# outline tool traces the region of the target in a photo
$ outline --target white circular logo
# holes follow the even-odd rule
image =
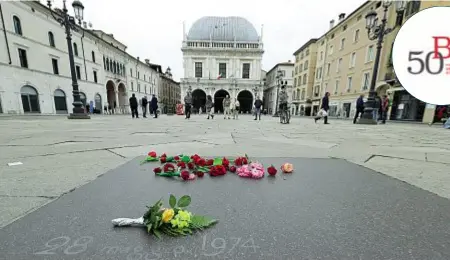
[[[392,54],[393,64],[396,75],[401,84],[411,95],[424,102],[437,105],[446,105],[450,104],[450,28],[447,22],[450,15],[450,7],[432,7],[421,11],[410,18],[406,22],[400,29],[395,39]]]

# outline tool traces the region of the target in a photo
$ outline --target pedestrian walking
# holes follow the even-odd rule
[[[357,99],[356,104],[356,112],[353,120],[353,124],[356,124],[357,119],[363,114],[364,110],[364,94],[361,94],[359,98]]]
[[[146,96],[144,96],[141,101],[143,116],[145,118],[146,118],[147,110],[148,101]]]
[[[150,105],[154,114],[154,118],[157,118],[158,116],[158,111],[157,113],[158,105],[158,98],[157,100],[155,93],[154,95],[153,93],[152,98],[150,102]]]
[[[208,116],[207,119],[210,119],[210,116],[212,120],[214,118],[214,114],[212,113],[212,109],[214,105],[212,99],[211,95],[208,95],[206,101],[205,108],[206,106],[206,111]]]
[[[238,98],[235,98],[233,109],[233,119],[238,119],[239,111],[240,113],[240,102],[236,99]]]
[[[226,95],[226,96],[223,101],[222,103],[224,112],[224,119],[230,119],[230,110],[231,100],[229,96],[230,95]]]
[[[389,106],[389,99],[387,95],[383,95],[383,97],[381,101],[381,105],[382,117],[381,115],[382,124],[384,124],[386,123],[387,113]]]
[[[261,99],[260,99],[258,95],[254,103],[255,111],[255,119],[253,120],[257,120],[259,118],[260,121],[261,119],[261,111],[263,103]]]
[[[134,93],[133,92],[132,97],[129,98],[129,102],[131,110],[132,116],[132,118],[139,118],[138,111],[138,102],[137,98],[136,98]]]
[[[185,98],[184,96],[185,110],[185,119],[190,119],[191,113],[192,98],[191,93],[189,90],[186,94]]]
[[[324,119],[324,124],[329,124],[328,121],[329,100],[330,93],[328,92],[326,92],[324,97],[322,99],[321,109],[318,114],[314,119],[315,121],[315,123],[322,118]]]
[[[85,107],[86,109],[86,113],[89,114],[90,114],[90,105],[88,102]]]

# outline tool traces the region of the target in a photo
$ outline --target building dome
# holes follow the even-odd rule
[[[212,41],[229,41],[233,42],[236,36],[236,41],[241,42],[259,42],[259,36],[255,28],[249,21],[244,18],[240,17],[221,17],[207,16],[199,19],[192,25],[187,36],[187,40],[194,40],[209,41],[211,36]]]

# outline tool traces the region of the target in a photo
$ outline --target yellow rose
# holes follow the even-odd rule
[[[173,218],[174,214],[174,210],[172,209],[168,209],[164,210],[164,211],[162,215],[162,221],[165,223],[167,223]]]

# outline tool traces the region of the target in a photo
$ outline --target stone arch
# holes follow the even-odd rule
[[[114,103],[118,101],[116,101],[115,91],[116,87],[114,82],[112,80],[108,80],[106,84],[106,88],[107,98],[106,102],[108,103],[108,107],[114,108]]]
[[[28,85],[24,85],[20,90],[23,108],[24,113],[40,113],[39,95],[37,89],[32,86]]]
[[[376,89],[375,87],[377,94],[377,96],[381,96],[387,94],[387,90],[390,89],[391,86],[385,82],[380,82],[382,83],[377,84]]]
[[[66,95],[64,91],[60,89],[56,89],[54,92],[53,97],[54,95],[54,99],[56,114],[66,114],[68,113],[67,104]]]
[[[248,90],[241,90],[237,95],[237,100],[239,101],[240,105],[240,110],[244,113],[251,113],[253,105],[253,102],[254,98],[252,92]]]
[[[214,112],[217,113],[224,112],[223,103],[222,105],[223,100],[227,95],[230,96],[230,93],[227,91],[223,89],[218,89],[220,90],[215,91],[213,99],[214,101]]]
[[[206,92],[202,89],[198,89],[200,88],[193,90],[191,96],[192,94],[192,104],[193,108],[198,112],[201,107],[203,112],[204,111],[205,111],[206,96],[207,96]]]

